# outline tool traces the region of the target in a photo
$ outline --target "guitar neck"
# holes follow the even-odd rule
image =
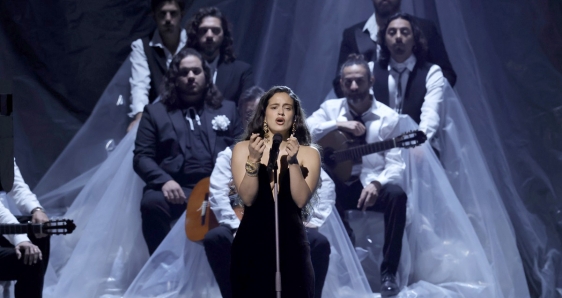
[[[388,140],[374,143],[357,146],[343,150],[336,151],[333,153],[333,157],[336,162],[339,162],[347,160],[355,160],[360,158],[363,156],[383,151],[391,149],[397,147],[393,139]]]
[[[35,224],[31,225],[27,224],[0,224],[0,235],[7,234],[27,234],[29,230],[30,226],[34,232],[38,232],[40,229],[41,224]]]

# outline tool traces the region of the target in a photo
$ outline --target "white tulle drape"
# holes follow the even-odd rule
[[[491,85],[506,89],[504,73],[478,62],[499,60],[497,54],[478,45],[473,27],[480,16],[461,1],[423,1],[403,0],[403,9],[418,16],[438,19],[446,46],[458,77],[455,89],[446,88],[439,141],[441,150],[439,160],[427,145],[404,152],[408,167],[405,188],[409,197],[408,217],[398,281],[405,287],[399,297],[529,297],[523,263],[530,281],[540,297],[552,297],[559,293],[562,282],[560,248],[554,228],[528,209],[520,185],[516,186],[515,168],[508,163],[509,147],[501,143],[500,132],[508,131],[509,116],[498,116],[499,109],[492,104],[501,100],[501,91],[491,92]],[[153,257],[149,259],[140,226],[140,201],[143,183],[132,171],[132,153],[135,131],[126,135],[130,66],[127,59],[100,99],[91,117],[43,179],[35,191],[47,209],[75,220],[78,228],[72,235],[52,237],[51,263],[45,282],[45,297],[116,297],[126,295],[176,297],[182,293],[200,293],[203,285],[208,286],[208,295],[218,293],[201,246],[186,240],[179,221]],[[267,50],[278,47],[274,42],[287,36],[297,36],[285,60],[289,64],[283,77],[311,98],[303,97],[309,114],[321,101],[330,83],[322,83],[323,90],[317,91],[316,79],[329,80],[335,69],[339,39],[344,28],[367,17],[372,6],[369,1],[363,1],[353,8],[338,0],[298,4],[303,8],[297,16],[287,19],[283,13],[264,26],[264,31],[272,37],[264,40],[263,50],[255,69],[263,82],[270,71],[269,62],[277,52]],[[351,212],[352,224],[356,229],[359,260],[354,256],[355,250],[341,240],[342,231],[338,219],[332,216],[321,229],[333,245],[330,268],[324,294],[368,295],[369,286],[377,291],[382,245],[382,217],[377,214]],[[548,178],[537,165],[527,176],[537,173],[537,179],[550,183]],[[293,25],[284,34],[275,34],[288,19]],[[272,15],[286,11],[278,2],[271,10]],[[409,120],[404,120],[400,132],[415,127]],[[533,157],[522,151],[520,158],[532,164]],[[315,54],[301,55],[312,43]],[[490,39],[482,28],[477,29],[487,43]],[[497,75],[497,81],[491,82],[492,73]],[[309,30],[294,30],[306,25]],[[507,122],[498,124],[497,117]],[[426,4],[435,9],[428,11]]]
[[[408,218],[399,273],[399,282],[404,288],[400,295],[404,297],[434,297],[439,294],[448,297],[520,297],[525,290],[524,275],[508,220],[499,204],[494,184],[488,179],[477,144],[466,141],[471,137],[470,126],[457,122],[445,125],[439,139],[443,145],[443,155],[440,162],[428,144],[404,152],[407,168],[404,187],[408,194]],[[82,219],[76,222],[79,227],[73,234],[62,238],[53,238],[53,251],[45,292],[45,297],[59,297],[63,295],[79,295],[83,297],[215,297],[220,293],[207,262],[203,247],[186,239],[181,217],[153,256],[149,259],[142,234],[139,208],[143,184],[131,168],[132,153],[135,131],[131,131],[98,168],[64,216]],[[380,214],[354,211],[350,215],[352,225],[356,231],[362,263],[360,263],[337,215],[333,213],[320,230],[330,241],[332,248],[331,260],[323,297],[369,297],[371,286],[376,292],[384,228]],[[409,117],[403,117],[396,134],[416,128]],[[452,98],[450,102],[462,116],[462,107]],[[459,150],[450,161],[445,153],[448,150]],[[476,182],[481,193],[471,191]],[[462,144],[453,136],[464,135]],[[489,216],[484,210],[493,211]],[[454,134],[448,140],[447,133]]]

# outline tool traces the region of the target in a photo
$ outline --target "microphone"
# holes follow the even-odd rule
[[[268,163],[267,170],[270,171],[277,168],[277,160],[279,152],[279,148],[282,141],[282,136],[280,133],[276,133],[273,137],[273,141],[272,146],[270,150],[269,160]]]

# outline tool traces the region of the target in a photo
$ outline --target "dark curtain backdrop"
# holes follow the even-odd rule
[[[562,198],[562,1],[556,0],[403,0],[402,10],[434,21],[441,31],[452,62],[458,75],[456,89],[471,120],[499,189],[507,189],[502,194],[517,234],[520,251],[524,256],[532,293],[548,298],[547,286],[562,288]],[[149,14],[149,1],[102,0],[78,1],[0,0],[0,79],[12,78],[14,89],[15,155],[26,180],[33,188],[88,117],[106,87],[127,57],[132,41],[149,33],[156,28]],[[289,85],[300,96],[308,113],[314,111],[330,91],[343,29],[368,17],[373,12],[370,0],[225,0],[203,1],[195,0],[186,10],[184,22],[201,6],[217,5],[233,23],[236,52],[239,58],[253,65],[257,84],[266,89],[276,84]],[[531,234],[546,240],[540,245],[533,245]],[[510,194],[509,187],[516,189]]]

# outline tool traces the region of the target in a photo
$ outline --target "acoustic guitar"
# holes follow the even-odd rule
[[[75,230],[76,226],[72,220],[68,219],[61,219],[57,220],[53,220],[40,224],[25,223],[21,224],[0,224],[0,235],[5,234],[26,234],[30,232],[37,234],[58,235],[64,235],[72,233]]]
[[[329,133],[317,142],[322,147],[323,163],[325,169],[333,179],[336,178],[340,181],[347,181],[351,176],[354,161],[359,160],[363,156],[387,150],[398,147],[405,148],[410,148],[423,144],[427,139],[426,135],[421,131],[417,130],[404,133],[393,139],[368,144],[358,145],[352,136],[342,131],[336,130]]]
[[[187,238],[193,242],[202,241],[207,232],[220,225],[210,207],[209,197],[210,179],[211,178],[207,177],[197,183],[191,193],[186,208],[185,231]],[[242,221],[243,209],[240,205],[233,208],[238,218]]]

